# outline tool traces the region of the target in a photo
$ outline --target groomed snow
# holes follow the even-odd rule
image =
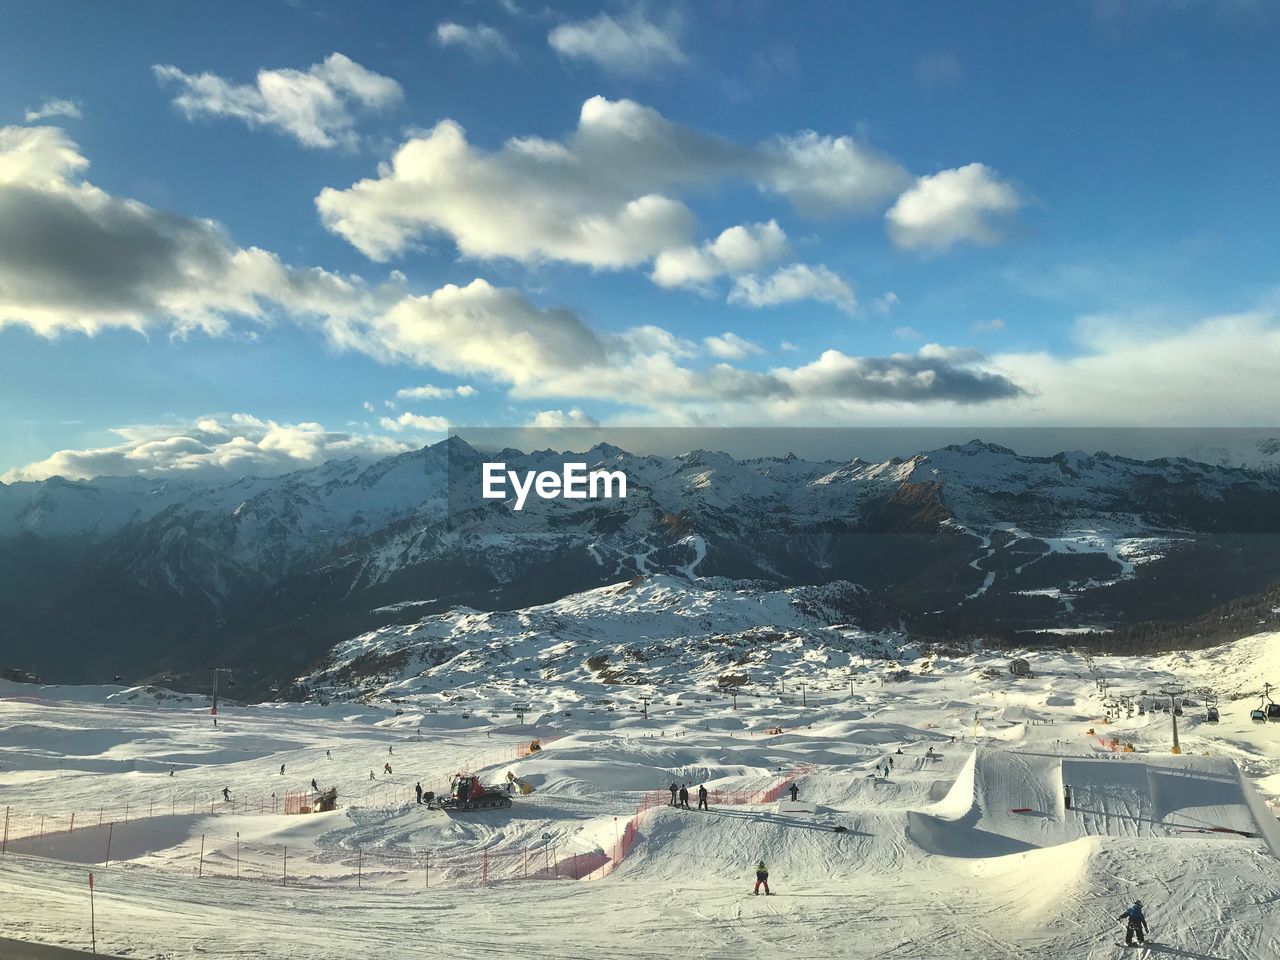
[[[349,958],[401,955],[565,957],[1026,958],[1087,959],[1116,956],[1117,914],[1136,896],[1146,902],[1154,941],[1170,956],[1256,960],[1280,956],[1280,861],[1273,854],[1277,824],[1261,796],[1280,795],[1280,724],[1252,724],[1253,698],[1229,700],[1280,661],[1272,634],[1209,651],[1148,660],[1102,657],[1096,662],[1114,689],[1150,689],[1166,678],[1221,689],[1221,723],[1211,726],[1190,706],[1182,720],[1183,757],[1170,756],[1168,715],[1141,715],[1102,725],[1102,701],[1082,659],[1071,653],[1029,653],[1035,676],[1013,679],[1002,655],[918,658],[907,663],[908,679],[893,683],[884,663],[858,661],[841,684],[825,662],[797,658],[779,688],[729,697],[693,684],[614,685],[569,678],[529,689],[529,726],[513,717],[511,691],[459,678],[454,690],[371,703],[223,706],[216,731],[203,703],[104,689],[0,685],[0,804],[10,807],[12,833],[0,862],[0,935],[82,947],[88,944],[87,870],[95,871],[98,949],[132,957],[184,956]],[[511,772],[534,789],[507,810],[463,814],[430,811],[412,802],[413,783],[436,790],[461,766],[497,785]],[[674,780],[735,798],[704,813],[659,806],[643,814],[631,852],[603,879],[572,879],[605,863],[646,791],[662,790]],[[309,790],[311,779],[339,788],[339,811],[291,816],[270,812],[271,794]],[[799,806],[749,800],[799,768]],[[754,863],[768,862],[775,897],[751,897]],[[516,756],[534,734],[545,738],[540,753]],[[1111,737],[1135,745],[1132,754],[1110,750]],[[1063,806],[1063,782],[1074,787],[1073,810]],[[892,757],[888,778],[874,771]]]

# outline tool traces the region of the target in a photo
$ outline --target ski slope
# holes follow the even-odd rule
[[[1221,702],[1222,722],[1210,726],[1191,708],[1182,719],[1183,756],[1170,756],[1167,715],[1132,716],[1104,726],[1098,689],[1078,656],[1039,652],[1031,679],[1013,679],[992,655],[857,664],[850,683],[831,683],[827,664],[796,660],[776,688],[727,697],[677,680],[641,688],[563,679],[541,688],[524,727],[512,715],[510,689],[482,684],[370,703],[223,705],[216,730],[200,700],[116,689],[0,686],[0,804],[10,808],[12,832],[0,861],[0,936],[87,947],[87,872],[95,872],[98,949],[132,957],[344,957],[445,951],[454,957],[577,957],[764,956],[884,958],[1043,957],[1083,960],[1117,955],[1118,912],[1136,896],[1147,904],[1156,955],[1247,960],[1280,956],[1280,874],[1274,801],[1280,781],[1280,724],[1253,725],[1250,699]],[[1101,657],[1099,667],[1115,685],[1143,688],[1168,678],[1244,685],[1275,642],[1266,635],[1213,651],[1148,661]],[[451,772],[465,767],[498,785],[511,773],[533,788],[508,810],[448,814],[416,805],[411,788],[441,789]],[[311,779],[339,790],[339,810],[304,816],[273,812],[270,794],[309,790]],[[681,811],[665,804],[672,781],[711,790],[710,811]],[[756,801],[794,775],[801,804]],[[751,897],[754,863],[767,861],[775,896]],[[625,856],[614,862],[633,814],[637,827]],[[1111,736],[1135,747],[1132,753],[1111,751]],[[519,756],[534,735],[544,749]]]

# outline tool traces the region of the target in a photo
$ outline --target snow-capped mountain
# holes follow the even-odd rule
[[[884,613],[867,590],[842,582],[777,590],[712,577],[696,581],[670,575],[641,576],[521,610],[488,612],[459,607],[406,625],[388,625],[337,645],[303,682],[319,697],[369,695],[395,697],[492,683],[514,692],[547,682],[658,685],[673,682],[733,686],[771,681],[801,660],[844,675],[853,659],[898,655],[901,638],[889,631],[871,632],[847,625],[866,616],[877,621]]]
[[[877,601],[866,627],[898,626],[933,636],[1095,629],[1190,618],[1269,586],[1280,555],[1280,475],[1176,459],[1138,461],[1100,453],[1029,457],[978,441],[884,462],[804,460],[793,456],[741,460],[704,449],[676,457],[636,456],[604,443],[580,454],[507,450],[484,456],[457,438],[373,463],[345,459],[277,478],[246,478],[228,483],[127,478],[0,485],[0,620],[7,660],[59,679],[86,680],[205,669],[217,662],[257,672],[261,688],[301,674],[336,643],[371,630],[466,606],[484,612],[538,605],[644,574],[754,581],[766,590],[841,582],[856,583]],[[558,469],[568,460],[627,473],[626,500],[529,500],[523,510],[481,496],[480,463],[494,458],[519,471]]]

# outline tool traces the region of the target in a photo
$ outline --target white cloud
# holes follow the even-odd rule
[[[385,429],[398,433],[407,431],[425,433],[445,433],[448,428],[448,421],[445,417],[419,415],[404,411],[398,418],[382,417],[379,422],[381,426]]]
[[[904,192],[886,214],[890,236],[895,244],[905,249],[940,252],[961,241],[987,245],[999,242],[1003,238],[994,221],[1011,215],[1023,206],[1023,200],[1012,186],[1000,180],[993,170],[980,163],[972,163],[965,166],[918,178],[913,186]]]
[[[888,316],[900,303],[900,299],[897,294],[892,291],[888,291],[875,299],[871,305],[872,310],[877,314],[881,316]]]
[[[79,103],[73,100],[57,98],[47,98],[36,109],[28,109],[25,113],[25,122],[33,123],[52,118],[79,119],[82,115]]]
[[[455,46],[463,48],[474,57],[481,59],[497,56],[513,61],[517,59],[515,52],[501,32],[493,27],[483,23],[467,26],[452,22],[442,22],[437,26],[435,35],[437,43],[443,47]]]
[[[651,277],[659,286],[703,288],[722,274],[734,275],[759,269],[785,256],[790,246],[785,233],[774,219],[764,223],[734,226],[725,230],[716,238],[697,247],[687,246],[664,251],[656,257]]]
[[[986,321],[976,321],[970,325],[969,329],[972,334],[978,335],[1003,331],[1006,327],[1005,320],[998,318],[994,318]]]
[[[898,338],[904,340],[918,340],[923,338],[923,334],[914,328],[909,326],[899,326],[894,331],[894,335]]]
[[[806,131],[796,135],[777,138],[764,148],[774,159],[765,181],[771,190],[788,198],[798,211],[808,216],[820,218],[841,214],[866,214],[880,209],[883,202],[906,187],[912,178],[900,164],[848,136],[833,137]]]
[[[725,360],[739,360],[750,356],[764,354],[763,348],[754,342],[745,339],[732,332],[727,332],[718,336],[711,336],[704,338],[704,344],[712,355]]]
[[[856,310],[856,299],[852,286],[824,265],[793,264],[781,268],[763,279],[752,274],[738,277],[729,296],[729,302],[758,307],[772,306],[809,299],[832,304],[848,314]]]
[[[382,436],[331,431],[316,422],[283,423],[238,413],[200,417],[191,422],[133,425],[112,430],[120,442],[104,447],[59,451],[45,459],[5,472],[0,482],[37,481],[57,475],[71,480],[102,476],[153,476],[167,474],[203,477],[280,474],[333,459],[353,456],[372,458],[402,452],[410,447],[405,443]]]
[[[205,116],[237,118],[251,127],[269,127],[287,133],[303,145],[314,148],[351,147],[359,141],[354,128],[358,111],[384,111],[400,103],[404,92],[395,80],[370,71],[336,51],[323,61],[302,71],[293,69],[260,70],[254,84],[237,84],[211,73],[189,74],[172,65],[154,65],[153,70],[160,83],[176,86],[179,91],[172,102],[190,119]]]
[[[325,226],[377,261],[402,255],[423,239],[439,232],[451,238],[464,256],[480,259],[508,258],[524,263],[561,261],[601,268],[635,267],[668,253],[659,276],[674,285],[726,266],[736,254],[759,257],[754,247],[785,242],[785,234],[774,223],[734,228],[702,247],[694,243],[695,217],[675,193],[739,179],[791,201],[797,209],[823,215],[870,212],[896,194],[910,179],[902,168],[848,137],[830,138],[810,132],[747,146],[671,123],[654,110],[628,100],[613,101],[596,96],[583,103],[576,129],[564,139],[514,138],[492,153],[472,146],[459,124],[447,119],[406,141],[376,175],[342,190],[326,187],[315,200]]]
[[[109,326],[142,329],[165,321],[180,333],[198,328],[214,334],[225,332],[230,316],[268,322],[273,304],[295,314],[328,313],[367,308],[369,293],[360,283],[321,270],[290,268],[268,251],[235,246],[216,223],[157,211],[138,202],[112,196],[80,178],[88,163],[62,131],[49,127],[0,127],[0,325],[22,324],[47,337],[72,329],[91,334]]]
[[[641,75],[684,65],[689,60],[679,43],[680,25],[677,19],[670,19],[664,25],[648,20],[641,6],[636,6],[617,18],[603,12],[588,20],[566,23],[553,28],[548,35],[548,44],[559,54],[568,59],[589,61],[605,71],[630,76]]]
[[[453,388],[439,387],[431,385],[424,385],[419,387],[398,389],[395,395],[395,400],[412,400],[441,399],[454,396],[469,397],[476,393],[475,388],[469,385],[460,385]]]
[[[545,410],[537,412],[527,426],[535,428],[565,429],[570,428],[594,428],[600,425],[598,420],[586,414],[580,408],[574,408],[568,411],[556,410]]]
[[[375,408],[374,404],[369,401],[364,401],[361,405],[364,410],[371,413],[374,412]]]

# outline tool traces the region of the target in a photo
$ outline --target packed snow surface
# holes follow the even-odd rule
[[[1034,676],[1011,677],[1005,655],[912,655],[891,663],[850,648],[837,679],[830,661],[801,650],[771,686],[751,683],[732,695],[678,674],[604,685],[588,671],[520,684],[459,669],[453,687],[424,691],[401,679],[371,699],[246,707],[223,702],[215,729],[206,702],[142,689],[0,685],[0,804],[9,808],[9,834],[0,863],[0,936],[88,947],[87,871],[94,871],[98,951],[139,958],[187,956],[349,958],[406,955],[558,957],[1029,958],[1080,960],[1117,956],[1118,914],[1137,897],[1146,904],[1154,956],[1256,960],[1280,956],[1280,833],[1271,802],[1280,794],[1280,724],[1250,721],[1262,681],[1280,679],[1280,635],[1263,635],[1213,650],[1147,659],[1099,657],[1096,662],[1111,691],[1152,689],[1170,679],[1219,691],[1220,723],[1206,723],[1204,706],[1187,706],[1180,720],[1183,755],[1170,755],[1170,716],[1135,712],[1104,725],[1103,695],[1081,656],[1068,652],[1026,652]],[[510,808],[467,813],[431,810],[414,802],[414,783],[438,792],[463,768],[490,784],[523,783]],[[339,792],[336,812],[282,814],[286,792],[312,799],[311,781]],[[710,811],[672,809],[665,789],[673,782],[711,790]],[[765,860],[774,896],[752,896],[755,864]],[[780,788],[793,776],[797,802]],[[543,749],[521,757],[536,736]]]

